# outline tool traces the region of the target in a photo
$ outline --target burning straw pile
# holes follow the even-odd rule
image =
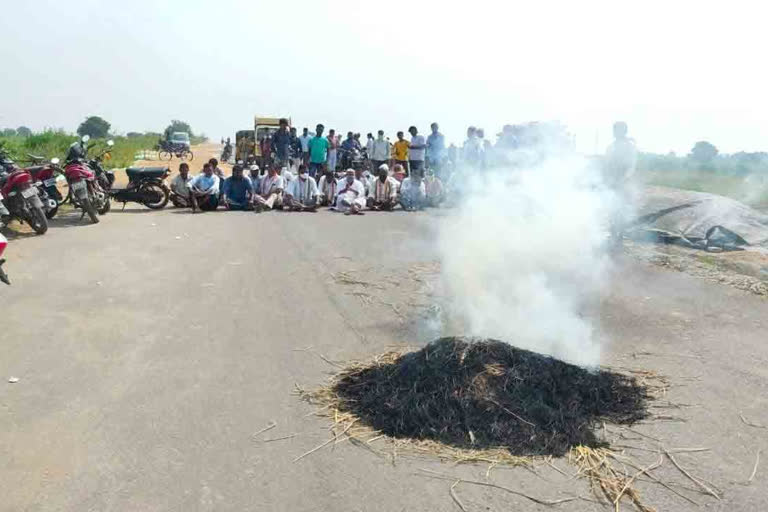
[[[606,371],[592,371],[497,341],[466,341],[460,338],[442,338],[415,352],[389,355],[367,365],[360,365],[344,370],[323,393],[325,402],[339,412],[348,414],[375,431],[393,438],[434,441],[457,448],[478,450],[501,448],[516,456],[549,455],[564,455],[574,446],[602,446],[593,431],[600,423],[630,424],[647,417],[646,404],[650,397],[646,389],[631,377]]]

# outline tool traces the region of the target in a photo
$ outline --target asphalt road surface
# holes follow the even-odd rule
[[[449,494],[451,482],[427,478],[421,467],[482,481],[488,465],[454,465],[427,458],[384,459],[349,442],[327,447],[293,463],[298,456],[329,439],[328,424],[293,394],[296,383],[307,388],[321,384],[335,368],[323,360],[340,361],[371,356],[399,343],[422,344],[432,334],[423,329],[424,283],[433,278],[435,256],[430,245],[437,214],[392,212],[350,217],[323,211],[315,214],[217,212],[194,215],[169,208],[159,212],[117,206],[98,225],[91,225],[72,212],[53,222],[48,235],[13,238],[6,255],[13,285],[0,290],[0,511],[261,511],[417,511],[460,510]],[[619,265],[610,296],[602,303],[602,323],[608,339],[604,363],[656,371],[670,378],[669,407],[654,411],[667,418],[638,425],[616,445],[710,448],[703,452],[677,453],[677,463],[723,492],[721,501],[689,489],[697,487],[667,461],[653,473],[693,500],[714,510],[768,510],[768,430],[744,423],[768,426],[768,303],[759,297],[676,273],[626,261]],[[576,471],[566,460],[553,461],[563,474],[543,462],[530,469],[493,469],[491,482],[541,497],[590,496],[588,481],[566,477]],[[499,489],[462,484],[455,491],[467,511],[550,509]],[[662,486],[637,480],[644,500],[659,510],[699,510]],[[575,501],[558,506],[556,510],[573,511],[613,509],[590,501]],[[658,458],[656,452],[631,451],[646,466]],[[759,449],[765,454],[752,481],[748,482]],[[377,280],[388,283],[381,289],[352,282]],[[273,421],[277,426],[263,435],[253,435]],[[294,436],[278,442],[264,439]]]

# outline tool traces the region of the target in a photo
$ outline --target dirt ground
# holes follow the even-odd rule
[[[17,236],[5,253],[13,286],[0,288],[0,460],[0,511],[117,510],[460,511],[451,494],[452,482],[430,478],[423,468],[460,478],[489,482],[546,499],[581,496],[593,501],[588,485],[565,458],[527,468],[506,469],[481,463],[455,465],[404,453],[381,455],[348,442],[331,443],[296,462],[296,458],[331,439],[328,422],[295,396],[296,385],[311,387],[321,384],[344,361],[369,357],[401,344],[420,346],[439,335],[433,324],[440,266],[432,244],[441,212],[372,214],[353,218],[325,211],[314,214],[217,212],[195,215],[171,208],[156,212],[132,205],[114,210],[95,226],[69,212],[54,220],[46,236]],[[599,313],[605,365],[653,371],[668,378],[670,389],[654,410],[654,418],[628,430],[606,425],[607,438],[646,467],[658,459],[658,450],[703,449],[676,453],[675,460],[694,476],[717,488],[720,499],[705,495],[668,460],[652,474],[700,506],[641,476],[636,480],[643,499],[658,510],[702,510],[754,511],[768,509],[768,467],[761,461],[750,480],[758,451],[768,451],[768,302],[752,293],[621,256]],[[453,489],[467,511],[554,510],[496,488],[462,484]],[[579,499],[553,508],[564,512],[613,510],[612,506]],[[273,423],[271,431],[255,434]]]

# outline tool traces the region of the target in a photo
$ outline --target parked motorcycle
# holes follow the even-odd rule
[[[184,145],[176,144],[164,141],[158,147],[159,152],[158,155],[160,160],[166,160],[170,161],[174,156],[182,160],[193,161],[194,156],[191,150]]]
[[[7,246],[7,241],[5,237],[0,233],[0,281],[8,285],[10,285],[9,279],[2,267],[5,262],[5,259],[1,258]]]
[[[64,199],[56,186],[58,177],[63,174],[63,171],[58,165],[60,161],[58,158],[52,158],[47,164],[44,159],[46,158],[28,154],[29,160],[33,165],[24,169],[31,173],[33,179],[45,211],[46,218],[50,220],[55,217],[60,205]]]
[[[38,189],[33,184],[32,176],[28,171],[17,167],[7,154],[1,154],[0,159],[0,196],[4,197],[0,221],[4,224],[8,224],[12,220],[17,220],[22,223],[26,223],[38,234],[43,234],[49,229],[43,203],[39,196]]]
[[[105,214],[110,210],[111,206],[109,195],[103,187],[96,175],[95,171],[90,169],[87,160],[87,154],[90,147],[86,143],[91,139],[86,134],[81,140],[72,144],[68,152],[64,173],[69,186],[69,198],[74,206],[82,209],[83,217],[87,213],[93,223],[99,223],[98,214]],[[106,154],[106,151],[90,162],[100,162],[99,158]]]

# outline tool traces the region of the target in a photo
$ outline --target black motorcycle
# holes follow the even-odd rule
[[[130,167],[125,170],[129,180],[126,188],[114,188],[115,176],[113,170],[105,171],[102,165],[103,158],[108,155],[114,144],[113,140],[108,140],[106,149],[94,158],[88,161],[88,166],[96,172],[97,178],[102,186],[113,200],[123,203],[123,210],[128,202],[135,202],[143,205],[151,209],[162,209],[168,203],[170,192],[164,181],[170,173],[169,167]]]

